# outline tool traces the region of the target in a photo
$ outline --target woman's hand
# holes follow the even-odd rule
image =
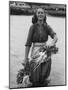
[[[51,43],[47,43],[46,45],[45,48],[46,46],[51,47],[55,45],[56,44],[52,41]]]
[[[48,46],[50,47],[55,46],[55,43],[52,41]]]
[[[49,47],[54,46],[55,46],[56,43],[58,39],[56,35],[55,34],[54,38],[49,46]]]
[[[28,61],[28,58],[24,58],[24,62],[21,64],[25,66]]]

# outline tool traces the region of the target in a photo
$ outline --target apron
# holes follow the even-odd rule
[[[30,81],[35,85],[44,83],[46,79],[47,79],[50,74],[51,66],[51,58],[46,62],[41,63],[37,68],[37,69],[34,70],[35,64],[37,63],[33,63],[38,60],[39,57],[33,58],[34,56],[38,55],[39,51],[39,49],[43,46],[47,44],[45,43],[33,43],[32,51],[31,54],[31,58],[32,62],[30,66],[31,66],[31,72]]]

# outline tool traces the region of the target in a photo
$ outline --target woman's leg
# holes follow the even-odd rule
[[[33,84],[35,84],[35,86],[39,84],[41,73],[41,65],[35,70],[33,71],[34,64],[32,65],[31,66],[31,75],[30,79]]]
[[[41,66],[42,71],[41,72],[41,79],[40,77],[41,82],[43,82],[47,79],[50,74],[51,68],[51,57],[50,60],[47,62],[42,63]]]

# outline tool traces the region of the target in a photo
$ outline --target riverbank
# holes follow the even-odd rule
[[[29,9],[25,10],[12,8],[10,10],[10,15],[24,15],[28,16],[29,15],[33,15],[35,13],[31,10],[27,10]],[[66,11],[64,11],[56,10],[58,11],[54,10],[49,10],[45,13],[52,16],[61,17],[66,17]]]
[[[53,4],[39,3],[33,3],[29,2],[31,3],[27,2],[20,2],[14,1],[10,1],[9,7],[10,15],[28,15],[26,16],[31,15],[33,15],[35,13],[36,9],[40,7],[43,8],[44,8],[44,9],[46,13],[46,14],[59,17],[59,16],[64,17],[66,16],[66,5],[64,4]]]

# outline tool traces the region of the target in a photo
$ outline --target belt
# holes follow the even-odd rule
[[[42,42],[44,43],[33,43],[33,46],[37,46],[35,47],[42,46],[46,46],[46,42]]]

